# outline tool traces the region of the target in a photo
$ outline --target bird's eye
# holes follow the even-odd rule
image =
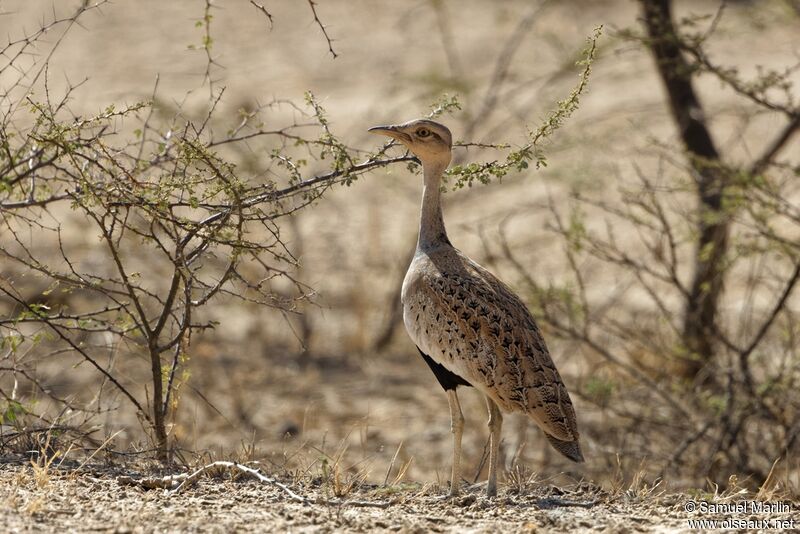
[[[425,128],[421,128],[416,131],[417,136],[422,137],[426,137],[430,135],[431,134],[430,130],[429,130]]]

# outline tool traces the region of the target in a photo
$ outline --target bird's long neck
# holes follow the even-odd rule
[[[449,162],[445,161],[438,162],[428,162],[423,165],[424,182],[419,235],[417,246],[418,250],[430,249],[443,244],[450,244],[443,221],[441,201],[441,178]]]

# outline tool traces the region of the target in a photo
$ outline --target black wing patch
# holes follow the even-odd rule
[[[456,388],[461,385],[471,387],[471,384],[461,377],[453,373],[440,364],[436,362],[431,358],[425,354],[417,347],[420,353],[425,361],[431,369],[438,381],[445,391],[457,389]]]

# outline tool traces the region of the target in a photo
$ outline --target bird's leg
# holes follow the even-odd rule
[[[450,410],[451,420],[451,430],[453,434],[453,455],[451,479],[450,491],[449,496],[457,496],[459,492],[461,449],[461,445],[464,423],[464,418],[455,389],[449,389],[447,393]]]
[[[488,395],[486,398],[489,414],[489,419],[488,424],[490,431],[490,447],[489,468],[487,490],[487,495],[491,497],[496,496],[497,492],[497,465],[498,461],[502,422],[503,420],[502,415],[497,405]]]

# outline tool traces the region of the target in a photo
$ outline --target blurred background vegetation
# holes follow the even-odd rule
[[[509,418],[502,447],[507,481],[519,487],[537,478],[587,479],[620,487],[663,479],[673,487],[736,483],[797,491],[800,424],[797,279],[800,262],[799,112],[800,6],[792,0],[705,2],[628,1],[504,2],[429,0],[414,1],[185,2],[100,3],[2,2],[0,25],[7,40],[0,62],[2,124],[0,172],[0,369],[1,447],[7,451],[97,451],[110,462],[134,456],[189,463],[209,457],[257,459],[297,474],[386,483],[447,480],[450,440],[446,399],[401,327],[399,289],[416,239],[420,181],[413,159],[367,135],[367,127],[435,113],[459,141],[445,211],[452,240],[527,298],[575,401],[588,460],[585,466],[568,465],[549,451],[539,431],[521,417]],[[465,473],[480,479],[488,433],[482,399],[466,393]]]

